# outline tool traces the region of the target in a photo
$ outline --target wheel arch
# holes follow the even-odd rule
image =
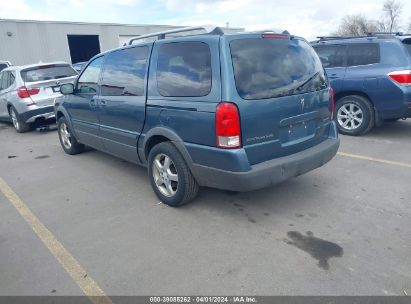
[[[341,99],[345,97],[355,95],[363,97],[367,99],[371,104],[374,108],[374,103],[368,94],[362,91],[359,91],[352,90],[348,91],[342,91],[335,94],[335,101],[337,102]]]
[[[150,151],[156,144],[167,141],[171,142],[177,149],[179,151],[189,167],[192,168],[193,161],[184,144],[184,141],[172,130],[168,128],[164,127],[156,127],[147,132],[139,149],[139,153],[143,164],[147,164],[148,156]]]
[[[56,123],[58,123],[58,120],[62,117],[64,117],[69,125],[70,129],[74,136],[76,136],[76,132],[74,128],[73,127],[72,122],[68,113],[64,107],[60,106],[55,110],[56,119]]]
[[[8,113],[10,113],[10,108],[13,107],[13,104],[9,102],[8,102],[6,106],[7,108]]]

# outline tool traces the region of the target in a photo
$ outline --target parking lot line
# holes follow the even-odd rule
[[[377,162],[386,164],[404,167],[409,168],[411,168],[411,164],[393,161],[382,159],[365,156],[348,153],[342,152],[338,152],[337,154],[341,156],[348,157],[365,160]]]
[[[35,233],[49,250],[84,293],[94,304],[112,304],[111,300],[97,284],[87,273],[78,262],[65,248],[45,226],[31,211],[28,207],[2,178],[0,176],[0,190],[13,206],[29,225]]]

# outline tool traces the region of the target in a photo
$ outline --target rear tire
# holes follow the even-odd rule
[[[83,144],[78,143],[78,142],[74,136],[67,121],[65,117],[61,117],[58,121],[58,133],[60,142],[63,149],[67,154],[72,155],[78,154],[84,151],[85,147]]]
[[[19,133],[23,133],[28,131],[31,129],[31,125],[26,123],[23,121],[21,119],[16,109],[12,106],[9,108],[9,112],[10,118],[16,131]]]
[[[173,207],[177,207],[185,204],[191,201],[197,196],[199,188],[198,184],[194,178],[188,166],[182,156],[174,145],[169,142],[161,142],[153,147],[149,153],[148,162],[148,174],[153,189],[161,202]]]
[[[340,133],[347,135],[355,136],[362,135],[367,133],[374,127],[375,123],[375,116],[372,104],[367,98],[357,95],[352,95],[341,98],[337,101],[335,109],[335,121],[337,126]]]

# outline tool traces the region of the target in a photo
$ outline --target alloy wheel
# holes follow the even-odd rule
[[[338,110],[337,115],[337,120],[340,126],[345,129],[348,130],[354,130],[358,128],[362,125],[364,119],[364,115],[362,110],[357,104],[351,103],[346,103],[341,106]]]
[[[59,131],[59,135],[60,133],[61,140],[65,148],[69,150],[71,148],[72,144],[71,139],[71,135],[67,126],[66,123],[62,123],[60,126]]]
[[[10,111],[10,113],[13,125],[16,130],[19,130],[20,127],[19,124],[16,113],[12,108]]]
[[[152,173],[156,187],[164,196],[171,197],[175,195],[177,191],[178,185],[178,175],[176,167],[174,163],[168,155],[162,154],[158,154],[154,159],[152,165]]]

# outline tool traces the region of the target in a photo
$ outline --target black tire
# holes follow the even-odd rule
[[[163,203],[173,207],[177,207],[185,204],[191,201],[197,196],[199,188],[198,184],[194,178],[188,166],[182,156],[174,145],[170,142],[161,142],[153,147],[149,153],[148,162],[148,173],[151,185],[154,191],[160,200]],[[164,163],[161,164],[165,166],[165,157],[167,157],[171,160],[170,165],[166,168],[166,166],[163,167],[163,173],[161,173],[157,166],[155,166],[154,161],[157,160],[161,162],[161,157],[164,157]],[[168,168],[173,175],[178,177],[178,182],[172,180],[168,173],[164,178],[161,176],[164,172],[168,172],[167,168]],[[163,194],[167,191],[166,183],[165,180],[169,182],[175,192],[168,195]],[[162,184],[158,186],[155,179],[155,175],[157,175],[157,180]]]
[[[85,147],[84,145],[79,143],[72,133],[70,126],[67,121],[65,117],[61,117],[58,121],[58,134],[61,145],[63,149],[67,154],[72,155],[78,154],[84,151]],[[63,130],[67,130],[69,138],[65,135],[65,131]],[[68,140],[70,144],[67,144],[66,140]]]
[[[349,95],[351,96],[346,96],[338,100],[336,103],[334,118],[338,129],[341,134],[349,135],[354,136],[362,135],[368,133],[375,125],[375,115],[372,104],[367,98],[357,95]],[[343,112],[344,108],[346,111],[352,104],[357,111],[354,112],[361,112],[361,114],[357,114],[355,118],[361,119],[361,123],[353,118],[351,123],[349,121],[347,126],[342,125],[348,120],[352,120],[347,116],[350,115]],[[338,114],[343,114],[348,118],[343,118]],[[359,108],[362,111],[358,111]]]
[[[31,125],[22,121],[20,116],[16,109],[15,110],[14,106],[12,106],[9,108],[9,112],[10,118],[16,131],[19,133],[23,133],[28,131],[31,130]]]

